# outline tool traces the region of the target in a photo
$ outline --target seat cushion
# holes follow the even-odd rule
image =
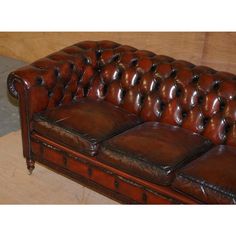
[[[34,117],[34,120],[32,124],[33,130],[46,137],[70,147],[80,152],[91,155],[95,155],[97,151],[99,143],[130,128],[139,124],[140,120],[137,116],[104,101],[98,101],[87,98],[83,98],[78,102],[73,104],[62,106],[58,108],[41,113]]]
[[[155,122],[147,122],[133,128],[102,143],[100,151],[97,157],[100,161],[108,164],[138,177],[149,180],[149,181],[163,185],[169,185],[173,179],[174,171],[188,162],[197,157],[205,151],[207,151],[211,146],[211,142],[205,138],[199,135],[185,129]]]
[[[173,183],[173,187],[178,190],[194,197],[204,203],[210,203],[215,204],[217,203],[224,204],[236,203],[236,148],[228,146],[221,145],[215,147],[206,153],[196,160],[192,162],[180,170],[176,177],[175,181]]]

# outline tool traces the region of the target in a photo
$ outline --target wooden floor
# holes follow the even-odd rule
[[[25,161],[22,155],[21,140],[20,130],[16,132],[13,132],[0,138],[0,204],[117,204],[116,202],[84,187],[65,177],[55,173],[41,165],[37,164],[36,168],[31,176],[29,176],[26,170]]]

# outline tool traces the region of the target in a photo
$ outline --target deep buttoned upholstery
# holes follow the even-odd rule
[[[236,76],[226,72],[220,72],[208,67],[195,65],[191,63],[166,56],[109,41],[84,41],[65,48],[46,57],[36,61],[11,73],[8,78],[8,87],[10,94],[19,99],[22,133],[23,153],[26,158],[28,169],[32,171],[35,160],[45,164],[67,175],[80,179],[87,183],[94,183],[107,192],[126,201],[146,203],[159,202],[181,202],[186,203],[199,202],[235,203],[235,189],[234,160],[236,144]],[[222,148],[210,150],[214,145]],[[217,173],[212,167],[217,164]],[[207,194],[201,194],[202,187]],[[228,173],[226,180],[221,178]]]
[[[29,94],[29,115],[76,101],[86,96],[110,102],[140,116],[145,121],[157,121],[183,127],[203,135],[216,144],[226,143],[236,146],[236,99],[236,75],[224,72],[218,72],[208,67],[196,66],[188,62],[175,60],[166,56],[157,55],[151,52],[142,50],[108,41],[87,41],[76,44],[50,55],[12,73],[8,80],[10,91],[16,96],[18,95],[14,87],[14,80],[24,78],[24,82]]]

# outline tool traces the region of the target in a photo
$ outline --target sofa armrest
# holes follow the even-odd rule
[[[31,145],[30,141],[31,129],[31,121],[34,114],[50,109],[54,108],[61,105],[70,103],[88,95],[95,98],[102,98],[104,89],[99,76],[101,64],[105,64],[109,61],[116,59],[116,53],[119,53],[129,51],[137,51],[133,48],[128,46],[123,46],[114,42],[103,40],[105,41],[84,41],[63,49],[44,58],[40,59],[29,65],[21,68],[9,74],[8,79],[8,89],[11,95],[19,99],[19,104],[23,145],[23,152],[25,157],[30,159],[31,153]]]
[[[20,113],[23,144],[23,152],[25,157],[29,158],[31,154],[30,141],[31,126],[30,122],[34,114],[40,112],[59,106],[63,104],[67,104],[84,96],[84,93],[88,84],[92,78],[97,72],[97,65],[96,50],[94,50],[94,42],[83,42],[78,45],[74,45],[52,54],[44,58],[38,60],[27,66],[25,66],[14,71],[9,74],[7,82],[10,95],[11,95],[19,100],[19,107]],[[84,46],[88,45],[87,48]]]
[[[11,95],[17,98],[27,96],[27,101],[25,100],[29,109],[29,115],[31,118],[33,114],[44,110],[53,108],[59,105],[68,103],[77,98],[84,96],[84,89],[89,80],[96,74],[96,65],[89,64],[88,65],[84,59],[84,55],[80,55],[67,58],[67,60],[64,56],[64,60],[56,61],[49,58],[44,58],[35,62],[28,66],[23,67],[11,73],[8,77],[8,89]],[[61,52],[50,56],[51,58],[61,56]],[[21,86],[23,89],[19,90]]]

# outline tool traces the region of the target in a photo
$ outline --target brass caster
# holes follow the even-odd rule
[[[29,168],[28,171],[28,175],[32,175],[34,168]]]
[[[28,173],[30,176],[35,168],[35,161],[31,160],[27,160],[27,162],[26,160],[27,164]]]

